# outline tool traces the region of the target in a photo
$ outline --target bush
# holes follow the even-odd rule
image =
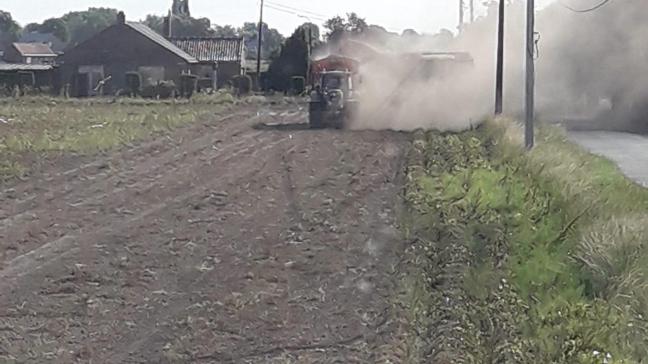
[[[175,83],[172,81],[162,81],[157,85],[158,98],[164,99],[175,98],[176,96],[176,88],[177,90]]]
[[[299,76],[293,76],[291,79],[291,90],[293,94],[298,95],[302,94],[305,92],[305,88],[306,82],[305,77]]]
[[[252,89],[252,80],[250,76],[246,75],[239,75],[237,76],[236,76],[232,79],[233,85],[237,92],[237,94],[241,95],[245,95],[250,93]]]
[[[211,78],[201,78],[197,80],[197,91],[200,92],[205,92],[209,93],[213,92],[214,86]]]
[[[174,98],[176,95],[177,91],[175,83],[172,81],[162,81],[155,85],[149,85],[144,87],[141,92],[141,96],[145,98],[165,99]]]

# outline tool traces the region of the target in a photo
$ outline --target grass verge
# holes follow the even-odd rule
[[[56,153],[66,152],[81,154],[90,154],[104,151],[153,136],[167,133],[176,128],[206,117],[223,112],[236,101],[230,95],[224,93],[211,96],[201,95],[189,101],[183,100],[160,101],[137,99],[88,99],[82,100],[40,97],[33,97],[0,100],[0,179],[24,176],[30,166],[20,163],[28,157],[41,157]]]
[[[561,131],[549,128],[541,131],[538,148],[525,154],[519,144],[521,132],[508,121],[489,122],[477,130],[456,134],[427,133],[418,135],[411,154],[406,195],[411,214],[408,231],[414,241],[409,254],[416,279],[408,284],[410,320],[414,333],[410,351],[416,353],[414,361],[465,363],[638,363],[648,356],[646,341],[648,326],[644,318],[648,315],[646,276],[648,272],[646,242],[648,238],[648,192],[625,179],[612,163],[589,154],[567,142]]]

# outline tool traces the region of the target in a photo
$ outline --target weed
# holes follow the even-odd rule
[[[648,355],[645,341],[648,328],[644,318],[648,316],[647,251],[648,228],[644,227],[648,211],[648,192],[626,180],[611,162],[591,155],[567,142],[563,132],[554,128],[541,129],[538,148],[526,154],[521,147],[520,127],[509,121],[493,120],[476,130],[458,134],[429,133],[413,145],[424,158],[415,165],[424,165],[426,169],[411,168],[406,194],[412,216],[410,229],[420,235],[422,258],[411,261],[420,266],[420,278],[430,298],[427,309],[417,309],[427,313],[427,321],[417,316],[418,324],[425,324],[429,333],[428,351],[448,351],[457,362],[615,363],[642,362]],[[463,344],[459,347],[442,347],[438,336],[458,336]],[[443,330],[443,320],[455,322],[462,330]],[[453,311],[448,313],[439,297],[453,303]]]
[[[0,175],[4,178],[19,176],[25,173],[29,167],[19,164],[20,156],[29,155],[45,156],[51,153],[66,152],[80,154],[90,154],[104,151],[167,132],[218,112],[222,112],[235,101],[228,93],[218,93],[214,95],[200,95],[190,101],[182,100],[100,99],[73,100],[42,97],[31,97],[0,100],[0,117],[6,122],[0,125]]]

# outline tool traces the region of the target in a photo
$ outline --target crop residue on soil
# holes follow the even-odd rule
[[[16,181],[1,192],[0,241],[0,361],[38,363],[46,361],[114,363],[131,362],[255,363],[260,362],[373,362],[391,333],[391,295],[394,285],[388,269],[396,264],[402,241],[396,227],[401,165],[409,137],[398,133],[255,129],[257,123],[300,123],[306,115],[292,113],[292,106],[280,105],[268,106],[276,117],[258,113],[255,105],[236,107],[231,118],[216,123],[209,120],[176,130],[169,137],[159,138],[94,157],[51,158],[26,181]],[[292,115],[293,120],[278,120],[280,115]]]

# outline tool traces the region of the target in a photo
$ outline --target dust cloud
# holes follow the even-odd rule
[[[563,3],[577,10],[588,9],[602,1],[565,0],[543,9],[538,15],[538,27],[541,37],[538,65],[538,87],[539,109],[548,116],[558,113],[602,118],[611,123],[634,123],[641,122],[646,112],[646,102],[648,94],[648,22],[648,2],[644,0],[613,0],[597,10],[585,13],[577,13],[565,8]]]
[[[389,62],[380,61],[370,62],[362,66],[360,70],[361,80],[358,116],[351,127],[359,129],[373,129],[412,130],[420,128],[458,131],[466,129],[479,123],[488,112],[490,102],[483,90],[475,86],[474,82],[483,82],[474,69],[466,69],[462,72],[452,69],[447,69],[447,73],[442,77],[429,79],[419,76],[421,68],[415,60],[395,59]]]
[[[566,8],[565,4],[574,9],[588,9],[597,3],[590,0],[563,0],[537,10],[536,94],[537,114],[539,119],[552,120],[563,118],[603,118],[613,123],[642,121],[648,110],[648,71],[648,11],[648,0],[611,0],[609,4],[589,13],[577,13]],[[359,72],[361,81],[359,89],[360,101],[358,116],[351,127],[357,129],[379,129],[412,130],[419,128],[458,131],[472,127],[492,114],[494,106],[497,3],[492,1],[484,14],[473,23],[465,25],[458,35],[447,30],[435,35],[404,34],[400,36],[389,36],[371,45],[383,55],[361,63]],[[515,117],[521,116],[524,104],[524,60],[526,21],[526,1],[514,0],[507,3],[505,51],[505,114]],[[424,77],[417,73],[418,64],[412,55],[426,52],[468,52],[473,58],[472,66],[443,71],[442,76]]]

